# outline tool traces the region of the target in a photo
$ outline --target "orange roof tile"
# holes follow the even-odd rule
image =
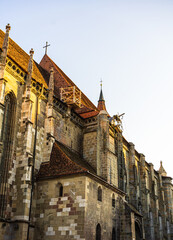
[[[84,173],[90,171],[91,173],[95,173],[95,172],[89,164],[76,153],[74,152],[66,146],[61,143],[57,142],[55,142],[53,146],[51,155],[50,160],[49,162],[43,163],[41,165],[39,172],[37,176],[37,179],[42,179],[51,177],[56,177],[60,176],[65,175],[80,173]]]
[[[21,48],[10,38],[9,39],[9,46],[7,56],[10,58],[26,72],[27,72],[29,60],[29,55]],[[33,69],[33,73],[32,77],[37,81],[42,84],[47,88],[49,88],[48,87],[44,79],[44,78],[40,72],[35,61],[34,62]],[[0,48],[2,48],[3,43],[5,34],[0,28]]]
[[[98,102],[98,106],[97,107],[100,111],[103,110],[108,111],[106,110],[105,101],[103,100],[99,100]]]
[[[96,116],[99,114],[99,111],[89,111],[91,112],[80,113],[80,116],[85,119]]]
[[[60,88],[62,87],[75,86],[79,91],[79,89],[73,82],[47,55],[44,55],[39,65],[38,63],[34,61],[33,70],[33,74],[32,76],[35,80],[44,85],[44,87],[48,88],[49,76],[49,71],[52,66],[54,67],[55,89],[55,94],[59,99],[60,97]],[[21,48],[10,38],[9,39],[9,46],[7,56],[10,58],[18,65],[27,73],[28,66],[29,60],[29,55]],[[81,100],[82,104],[80,109],[79,107],[75,109],[75,112],[85,119],[90,117],[95,116],[99,113],[99,111],[95,105],[89,100],[83,92],[81,92]],[[2,48],[3,43],[5,34],[0,28],[0,48]]]
[[[53,67],[54,67],[55,88],[55,94],[56,94],[59,99],[60,97],[60,89],[61,87],[76,86],[77,89],[79,90],[79,89],[69,77],[53,62],[48,55],[45,54],[40,63],[40,66],[49,72],[50,68]],[[98,111],[96,107],[86,96],[82,91],[81,93],[81,97],[82,107],[75,110],[79,115],[84,112],[93,111],[93,110]]]

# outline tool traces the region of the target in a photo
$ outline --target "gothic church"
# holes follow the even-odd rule
[[[56,64],[46,53],[39,64],[33,60],[34,52],[32,48],[29,55],[9,37],[10,25],[7,25],[5,33],[0,29],[0,239],[5,240],[116,240],[173,240],[173,191],[172,178],[168,176],[161,163],[160,169],[156,171],[152,163],[147,162],[144,155],[137,151],[134,144],[126,140],[122,133],[121,116],[116,115],[110,116],[107,110],[102,90],[101,90],[97,108],[91,101]]]

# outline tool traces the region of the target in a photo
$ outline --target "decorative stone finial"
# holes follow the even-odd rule
[[[0,51],[0,79],[2,79],[4,75],[4,71],[6,63],[7,54],[9,42],[9,32],[11,28],[9,24],[6,27],[6,31],[3,44],[2,49]]]
[[[33,69],[33,56],[34,52],[32,47],[30,51],[29,54],[30,52],[30,57],[28,67],[28,73],[32,73]]]
[[[29,53],[30,53],[30,56],[33,56],[34,52],[33,48],[32,47]]]
[[[9,24],[7,25],[6,26],[6,31],[4,40],[2,48],[5,55],[6,54],[7,54],[8,45],[9,41],[9,32],[11,28],[10,24]]]
[[[11,27],[9,23],[6,25],[6,32],[9,32],[11,29]]]
[[[50,72],[49,85],[49,90],[54,90],[54,71],[53,67],[51,67]]]
[[[163,167],[162,162],[163,161],[160,161],[160,165],[159,172],[162,176],[167,176],[167,173]]]
[[[3,61],[6,61],[7,53],[8,46],[9,42],[9,32],[11,28],[9,23],[7,26],[6,24],[6,31],[3,44],[2,49],[2,57]]]
[[[29,53],[30,55],[28,66],[28,75],[26,80],[26,84],[29,85],[31,85],[32,74],[33,70],[33,57],[34,51],[32,47]]]
[[[51,67],[50,72],[49,84],[49,88],[48,103],[49,105],[53,105],[53,101],[54,89],[54,71],[53,67]]]

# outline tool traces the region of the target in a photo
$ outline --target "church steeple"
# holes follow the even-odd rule
[[[100,95],[97,108],[101,111],[102,110],[108,111],[106,110],[105,101],[103,96],[102,85],[102,80],[100,86],[101,86]]]
[[[104,101],[103,93],[102,90],[102,86],[101,89],[100,94],[99,101]]]

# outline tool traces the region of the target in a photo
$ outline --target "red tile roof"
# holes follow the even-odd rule
[[[53,147],[52,150],[51,157],[49,162],[42,163],[39,172],[37,176],[37,181],[42,180],[56,178],[70,175],[75,174],[83,174],[87,175],[97,181],[116,192],[124,196],[126,194],[125,193],[116,187],[112,185],[111,185],[102,178],[98,176],[97,175],[95,170],[83,159],[82,159],[80,155],[76,153],[66,146],[59,142],[55,142]]]
[[[59,176],[66,175],[81,173],[85,173],[89,171],[93,173],[95,173],[95,172],[89,164],[76,153],[74,152],[66,146],[65,146],[61,143],[55,142],[53,146],[51,155],[50,160],[50,161],[43,163],[41,165],[39,172],[37,176],[37,179],[41,179],[57,177]]]
[[[76,86],[77,89],[79,90],[79,89],[67,75],[51,60],[48,55],[45,54],[40,63],[40,66],[49,72],[51,67],[55,68],[54,69],[55,87],[55,94],[59,99],[60,97],[60,88],[62,88],[72,86]],[[90,112],[91,111],[95,111],[94,116],[98,114],[99,112],[95,105],[89,100],[83,92],[81,92],[81,100],[82,104],[81,108],[79,108],[75,109],[75,113],[76,111],[81,117],[86,118],[88,117],[88,114],[82,115],[82,113]]]
[[[18,65],[27,73],[28,65],[30,56],[21,48],[10,38],[9,39],[9,46],[7,54],[8,57],[10,58]],[[33,69],[33,73],[32,77],[37,81],[42,84],[47,88],[48,88],[47,84],[46,84],[45,80],[37,66],[37,64],[38,63],[34,62]],[[0,48],[2,48],[3,43],[5,34],[0,28]]]
[[[80,116],[85,119],[96,116],[98,115],[99,111],[90,111],[88,112],[80,113]]]
[[[97,108],[101,111],[101,110],[105,110],[106,111],[105,101],[103,100],[99,101],[98,100],[98,104]]]
[[[73,82],[47,55],[44,55],[44,56],[39,64],[34,61],[33,71],[33,75],[32,76],[35,80],[44,85],[45,88],[48,88],[49,77],[49,73],[50,69],[53,65],[54,68],[55,88],[55,96],[57,96],[60,100],[60,88],[62,87],[75,86],[79,91],[79,89]],[[28,66],[29,60],[29,55],[22,49],[11,39],[9,37],[9,46],[7,56],[10,58],[18,65],[27,73]],[[98,115],[99,111],[96,107],[86,96],[82,91],[81,93],[81,101],[82,103],[80,109],[79,107],[75,109],[75,112],[85,119],[88,118]],[[1,29],[0,31],[0,48],[2,47],[4,39],[5,34]]]

